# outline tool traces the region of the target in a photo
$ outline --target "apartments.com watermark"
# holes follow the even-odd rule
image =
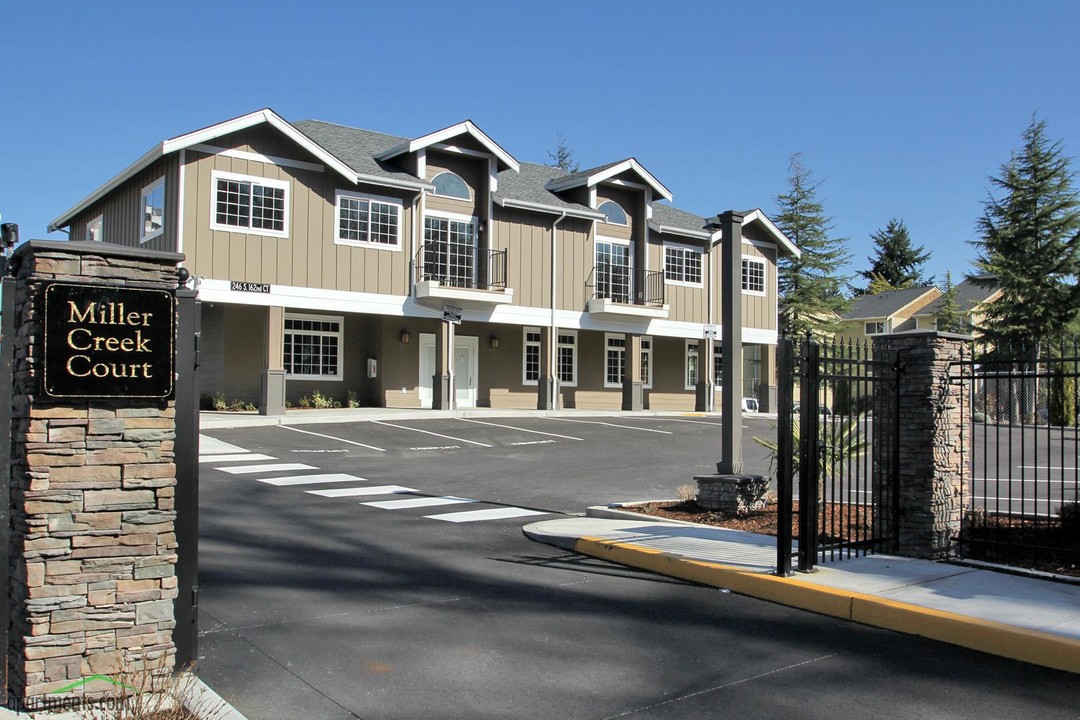
[[[9,697],[6,707],[11,710],[24,713],[43,712],[76,712],[90,709],[119,710],[129,701],[124,696],[139,692],[136,688],[104,675],[92,675],[55,690],[46,695],[32,696],[24,700],[13,695]],[[118,696],[95,698],[66,694],[86,687],[92,683],[99,683],[99,689],[103,689],[100,684],[105,683],[122,691]]]

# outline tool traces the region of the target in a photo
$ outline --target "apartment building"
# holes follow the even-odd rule
[[[633,157],[575,173],[518,160],[469,120],[416,138],[405,138],[319,121],[290,122],[267,108],[163,141],[53,221],[49,229],[66,228],[69,238],[181,252],[202,300],[202,392],[258,404],[262,412],[274,414],[314,393],[375,407],[481,407],[710,410],[719,389],[720,250],[728,239],[741,244],[744,387],[737,392],[758,399],[764,411],[774,406],[777,329],[777,259],[799,251],[759,209],[730,215],[723,230],[706,229],[708,219],[672,206],[672,192]]]

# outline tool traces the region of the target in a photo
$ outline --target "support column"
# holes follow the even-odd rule
[[[267,334],[265,367],[261,379],[259,411],[261,415],[278,416],[285,414],[286,396],[286,372],[284,366],[284,326],[285,308],[276,306],[267,307]]]
[[[438,320],[436,328],[435,364],[432,387],[432,409],[448,410],[453,408],[453,400],[454,390],[451,374],[452,368],[454,325],[446,320]]]
[[[644,409],[643,393],[641,353],[641,334],[626,334],[624,351],[625,371],[622,392],[622,411],[639,411]]]
[[[733,211],[728,211],[718,216],[722,237],[722,263],[721,302],[723,391],[721,402],[722,410],[722,451],[721,460],[717,465],[718,473],[737,475],[743,473],[741,418],[741,403],[743,379],[742,327],[742,241],[741,228],[743,216]]]
[[[963,387],[949,382],[949,363],[960,359],[966,337],[930,331],[915,331],[875,338],[873,352],[875,360],[887,360],[886,371],[893,382],[876,382],[873,431],[875,459],[874,490],[885,506],[875,517],[881,531],[898,536],[897,553],[906,556],[940,560],[954,555],[963,517],[964,478],[961,450],[965,441],[965,425],[961,410]]]
[[[537,410],[551,410],[556,408],[555,395],[556,390],[553,371],[554,363],[554,352],[555,340],[558,332],[556,328],[541,328],[540,364],[540,376],[538,382]]]
[[[715,404],[715,387],[713,381],[713,369],[712,365],[713,349],[713,340],[708,337],[698,342],[697,375],[695,406],[695,412],[712,412]]]

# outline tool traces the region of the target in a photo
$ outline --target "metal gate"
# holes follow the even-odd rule
[[[778,346],[778,411],[777,472],[779,516],[778,547],[778,574],[790,574],[793,556],[800,571],[811,572],[817,563],[873,553],[895,551],[898,542],[899,472],[898,434],[899,424],[897,397],[902,366],[897,355],[882,338],[871,347],[868,342],[822,343],[810,338],[797,344],[784,337]],[[798,546],[793,555],[792,525],[797,516]],[[793,493],[797,477],[798,497]]]

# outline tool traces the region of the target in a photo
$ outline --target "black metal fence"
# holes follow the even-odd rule
[[[868,343],[803,341],[798,347],[785,338],[779,343],[779,410],[778,455],[789,467],[778,467],[779,528],[786,530],[798,514],[798,569],[811,571],[816,562],[895,550],[897,541],[898,477],[899,466],[897,402],[899,367],[896,355],[880,345],[875,359]],[[778,535],[778,572],[790,569],[791,542],[784,534]],[[798,477],[798,499],[787,487]]]
[[[600,263],[594,267],[586,281],[586,287],[592,290],[591,296],[600,299],[609,299],[617,303],[656,306],[663,305],[665,301],[665,285],[663,271],[644,271],[642,284],[638,285],[635,281],[635,270],[627,265],[608,263]]]
[[[970,421],[961,452],[965,476],[965,511],[959,539],[960,553],[963,558],[1050,571],[1075,572],[1080,563],[1080,408],[1080,346],[1075,341],[1012,349],[970,346],[961,361],[951,364],[950,380],[963,386],[963,415]]]
[[[436,281],[445,286],[472,289],[505,289],[507,285],[507,250],[479,249],[469,242],[459,242],[436,240],[423,243],[417,252],[415,263],[417,270],[417,282]]]

